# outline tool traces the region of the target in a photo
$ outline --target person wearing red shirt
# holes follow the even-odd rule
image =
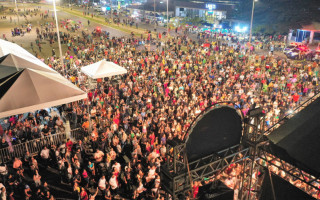
[[[71,151],[72,150],[73,142],[69,139],[67,139],[66,148],[67,146],[68,151]]]
[[[199,187],[202,186],[201,182],[195,181],[192,186],[193,190],[193,198],[196,199],[197,195],[199,192]]]
[[[92,101],[93,95],[94,94],[90,91],[88,94],[89,101]]]
[[[155,141],[155,136],[154,132],[152,132],[149,137],[151,146],[153,146]]]
[[[120,120],[118,118],[114,118],[113,122],[116,124],[118,125],[116,126],[119,126]]]
[[[292,96],[293,98],[293,100],[296,104],[299,100],[300,96],[296,93]]]

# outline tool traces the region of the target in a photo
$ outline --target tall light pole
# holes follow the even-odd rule
[[[252,2],[252,13],[251,17],[250,30],[249,39],[249,43],[251,43],[252,35],[252,30],[253,22],[254,12],[255,6],[255,2],[259,1],[257,0],[252,0],[253,4]]]
[[[156,29],[156,4],[155,0],[154,1],[154,29]]]
[[[169,21],[168,18],[169,20],[168,13],[168,9],[169,5],[168,7],[169,0],[167,0],[167,32],[169,36]]]
[[[18,11],[17,0],[15,0],[15,7],[17,11],[16,10],[17,14],[17,19],[19,25],[19,15]]]
[[[110,0],[110,10],[111,20],[111,24],[113,22],[113,18],[112,7],[112,0]]]
[[[60,55],[60,60],[62,67],[63,75],[65,75],[65,71],[63,59],[62,55],[61,40],[60,42],[59,26],[57,16],[56,9],[56,5],[55,1],[57,0],[53,0],[54,15],[55,15],[56,28],[58,40],[59,51]]]

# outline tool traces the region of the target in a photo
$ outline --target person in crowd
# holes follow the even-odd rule
[[[0,148],[7,148],[9,145],[5,139],[6,138],[3,138],[1,139]]]

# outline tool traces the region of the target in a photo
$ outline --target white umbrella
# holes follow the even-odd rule
[[[38,70],[42,69],[42,70],[46,71],[50,71],[53,73],[58,73],[43,62],[37,58],[29,52],[20,46],[14,43],[13,43],[0,39],[0,50],[1,64],[3,61],[3,65],[5,65],[20,68],[26,68],[26,67],[30,68],[34,68]]]
[[[112,62],[109,62],[105,60],[102,60],[98,62],[81,68],[81,72],[82,72],[91,78],[94,79],[102,78],[107,77],[113,77],[111,76],[126,74],[127,72],[127,70],[125,68],[118,65]]]
[[[59,74],[27,68],[0,79],[0,118],[8,117],[9,116],[28,112],[41,109],[59,105],[76,101],[87,98],[87,94]]]
[[[34,63],[33,61],[27,60],[14,54],[10,53],[0,58],[0,78],[2,78],[14,73],[22,70],[26,68],[28,68],[43,71],[53,73],[57,73],[56,71],[52,69],[44,63],[39,60],[42,63]]]

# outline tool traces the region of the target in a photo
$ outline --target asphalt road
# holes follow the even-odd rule
[[[43,40],[42,45],[42,49],[41,53],[37,47],[31,48],[31,41],[35,45],[35,40],[37,39],[36,28],[40,28],[41,24],[50,23],[55,23],[53,16],[53,10],[51,5],[41,4],[41,11],[43,14],[45,10],[49,10],[49,19],[42,19],[39,15],[30,17],[32,16],[28,15],[26,20],[25,18],[21,17],[18,18],[16,15],[5,13],[0,13],[0,16],[6,15],[8,19],[0,19],[0,37],[3,39],[4,34],[8,41],[17,43],[18,44],[36,56],[37,52],[41,57],[46,58],[52,55],[52,49],[55,49],[56,53],[58,53],[58,44],[54,43],[51,47],[48,41]],[[63,32],[67,32],[73,35],[81,35],[81,31],[89,32],[91,33],[98,25],[104,31],[109,32],[111,37],[117,37],[128,36],[128,33],[95,22],[91,21],[88,27],[87,19],[77,16],[72,15],[62,10],[57,10],[58,21],[63,20],[70,19],[77,22],[82,21],[83,27],[76,32],[69,32],[60,25],[59,30]],[[14,28],[19,27],[23,24],[27,24],[27,20],[32,25],[32,29],[30,33],[26,33],[22,36],[12,36],[11,32]],[[31,8],[31,9],[35,8],[35,4],[18,4],[18,8],[22,10]],[[14,5],[6,2],[2,2],[0,5],[9,6],[9,7]],[[63,55],[67,48],[66,44],[62,44]],[[10,17],[12,18],[12,22],[10,22]]]

